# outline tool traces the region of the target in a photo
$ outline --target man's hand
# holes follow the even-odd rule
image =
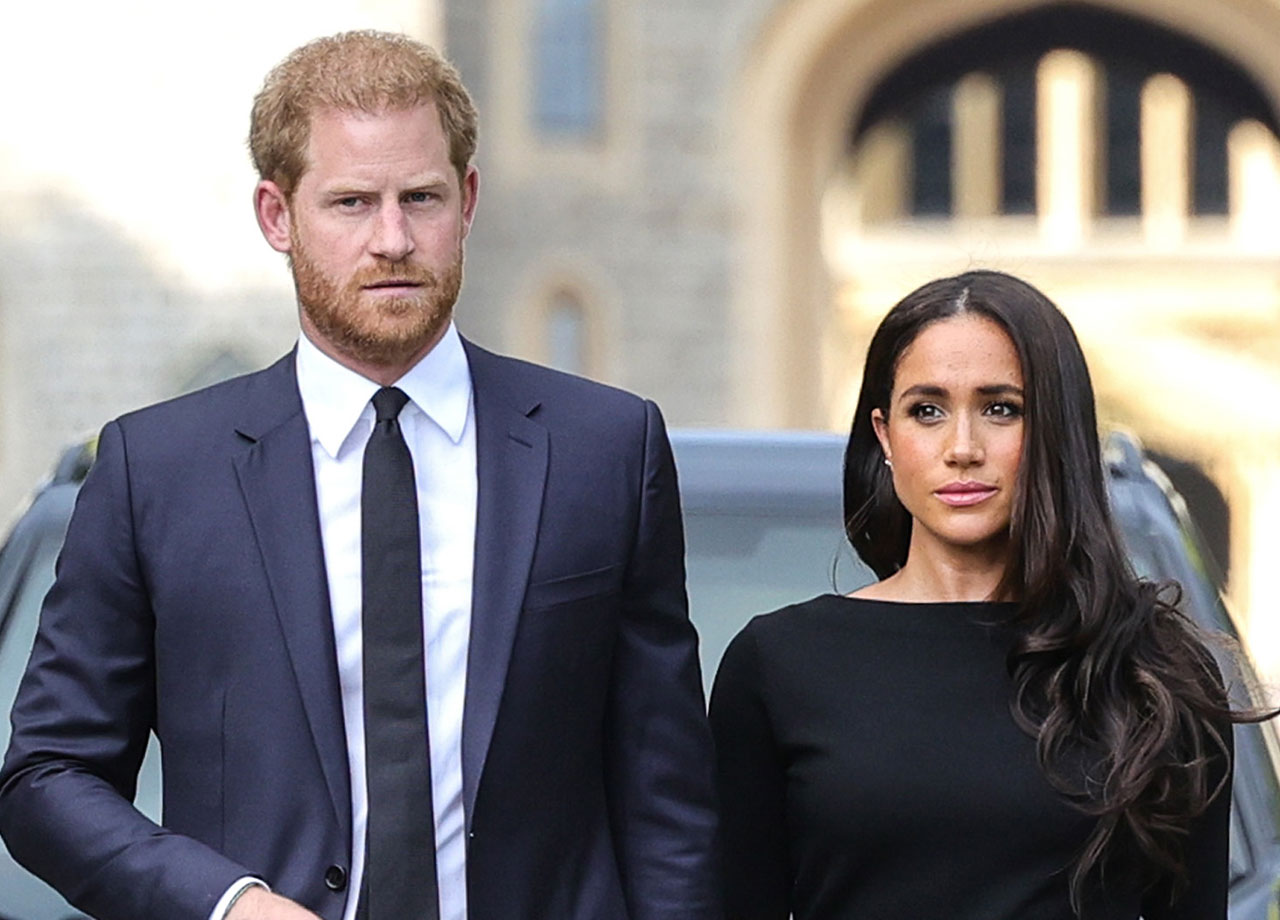
[[[237,898],[224,920],[321,920],[317,915],[291,900],[274,893],[259,885],[253,885]]]

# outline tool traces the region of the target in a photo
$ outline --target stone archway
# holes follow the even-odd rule
[[[845,149],[851,121],[886,74],[920,48],[1003,17],[1052,4],[1012,0],[859,0],[794,0],[779,6],[758,37],[740,81],[734,115],[742,229],[734,307],[736,368],[734,422],[754,426],[829,427],[841,418],[849,364],[860,362],[834,308],[839,280],[831,272],[830,240],[824,238],[823,192]],[[1216,275],[1200,273],[1174,258],[1167,261],[1179,271],[1161,275],[1161,269],[1072,252],[1011,266],[1054,294],[1086,338],[1104,408],[1168,453],[1194,460],[1213,477],[1233,505],[1231,595],[1239,612],[1259,612],[1249,631],[1266,669],[1279,674],[1280,620],[1260,613],[1280,604],[1280,571],[1265,559],[1280,554],[1280,473],[1280,411],[1230,406],[1233,397],[1272,407],[1280,405],[1280,369],[1262,360],[1237,360],[1230,349],[1213,346],[1221,324],[1186,296],[1186,285],[1216,286],[1222,301],[1231,303],[1234,335],[1256,330],[1280,344],[1280,261],[1269,249]],[[1180,32],[1234,62],[1280,112],[1280,68],[1272,49],[1280,46],[1280,3],[1275,0],[1110,0],[1093,5]],[[1125,332],[1129,347],[1104,347],[1108,324],[1132,291],[1146,289],[1148,303]],[[911,263],[913,283],[881,279],[879,310],[926,277],[966,267],[923,258]],[[1159,312],[1167,304],[1178,321],[1160,325]]]
[[[822,251],[820,193],[840,154],[851,116],[866,100],[879,79],[913,51],[945,35],[958,33],[996,18],[1047,4],[1025,0],[922,0],[912,3],[890,0],[794,0],[779,5],[750,50],[733,103],[735,173],[741,177],[740,232],[734,301],[737,366],[733,420],[743,425],[822,425],[826,420],[821,408],[822,380],[812,358],[830,302]],[[1238,63],[1273,100],[1280,100],[1280,70],[1273,49],[1280,46],[1280,1],[1111,0],[1096,5],[1128,13],[1188,34]]]

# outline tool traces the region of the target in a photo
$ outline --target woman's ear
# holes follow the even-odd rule
[[[878,407],[871,410],[871,420],[873,429],[883,451],[886,465],[893,466],[888,434],[888,424],[883,413]]]

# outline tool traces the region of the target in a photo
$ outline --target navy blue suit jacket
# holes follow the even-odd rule
[[[106,920],[204,920],[233,879],[252,873],[329,920],[340,918],[348,892],[329,887],[350,865],[350,792],[339,688],[308,436],[291,355],[262,371],[122,417],[102,432],[97,461],[80,495],[13,715],[13,736],[0,776],[0,831],[14,856],[87,913]],[[718,915],[711,761],[694,635],[686,611],[681,520],[670,448],[656,406],[628,394],[466,345],[475,392],[478,493],[473,605],[462,742],[470,920],[710,920]],[[158,827],[130,806],[139,763],[153,729],[162,746],[164,819]]]

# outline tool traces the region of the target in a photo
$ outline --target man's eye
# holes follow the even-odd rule
[[[435,200],[439,197],[435,193],[424,191],[410,192],[406,197],[406,201],[410,203],[424,203]]]
[[[348,196],[337,200],[336,204],[342,208],[353,208],[361,204],[361,199],[355,196]]]

